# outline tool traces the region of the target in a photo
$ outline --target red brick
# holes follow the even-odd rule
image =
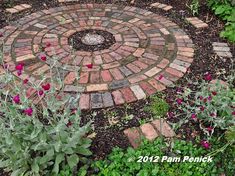
[[[167,122],[161,119],[158,119],[151,122],[153,124],[160,134],[161,134],[165,137],[174,137],[175,135],[174,131],[173,131],[169,125],[168,126]]]
[[[141,143],[141,136],[137,128],[128,128],[130,129],[126,129],[124,132],[124,134],[128,137],[129,141],[133,147],[133,148],[137,148]]]
[[[113,91],[112,94],[113,95],[115,104],[118,105],[124,104],[125,102],[123,98],[122,93],[120,91],[116,90],[117,91]]]
[[[124,78],[124,77],[121,73],[118,68],[112,68],[114,69],[110,69],[110,71],[115,80],[120,80]]]
[[[129,102],[133,102],[137,100],[130,88],[123,88],[119,90],[122,92],[123,96],[124,97],[126,102],[131,103]]]
[[[164,59],[157,65],[158,67],[163,69],[164,68],[169,64],[169,60],[168,59]]]
[[[109,54],[103,54],[102,57],[103,55],[103,60],[105,63],[109,63],[115,61]]]
[[[64,84],[72,84],[75,80],[77,75],[76,72],[71,72],[65,77],[64,82]]]
[[[80,74],[79,83],[84,84],[88,83],[89,77],[89,72],[81,72]]]
[[[104,82],[111,82],[112,81],[112,77],[109,71],[107,70],[103,70],[105,71],[101,71],[101,76]]]
[[[100,81],[100,76],[99,72],[91,72],[90,79],[90,83],[99,83]]]
[[[134,65],[135,64],[130,63],[126,66],[135,73],[137,73],[141,71],[141,69]]]
[[[151,124],[147,123],[148,124],[143,124],[140,128],[142,132],[147,139],[151,141],[155,139],[157,136],[158,138],[158,135],[154,128]]]
[[[175,69],[171,68],[167,68],[166,71],[166,72],[170,73],[170,74],[180,78],[181,77],[183,76],[183,73],[179,71],[178,71]]]
[[[144,91],[149,95],[150,95],[154,94],[158,91],[152,87],[149,83],[142,81],[144,82],[142,82],[139,84]]]
[[[128,79],[131,84],[141,81],[146,79],[148,78],[144,75],[139,75],[134,77],[133,77],[129,79]]]
[[[157,81],[154,79],[152,79],[148,81],[157,91],[161,91],[165,89],[166,87],[165,86],[161,84]]]
[[[140,68],[142,70],[147,68],[148,66],[148,65],[138,60],[137,60],[133,62],[133,64]]]
[[[81,94],[80,97],[79,104],[79,108],[82,110],[86,110],[90,108],[90,98],[89,94]]]

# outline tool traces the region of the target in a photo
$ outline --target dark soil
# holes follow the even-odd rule
[[[185,22],[184,18],[192,16],[189,9],[185,4],[189,4],[189,0],[174,0],[176,1],[168,0],[136,0],[134,4],[130,4],[130,1],[100,0],[80,0],[81,3],[90,3],[94,2],[99,3],[113,3],[125,5],[131,5],[150,10],[151,11],[166,16],[171,20],[179,25],[192,39],[195,46],[195,58],[189,70],[183,78],[177,82],[177,85],[187,85],[195,90],[199,89],[188,83],[187,79],[194,81],[202,79],[204,74],[208,72],[212,73],[213,79],[218,78],[224,80],[229,75],[231,75],[234,60],[226,58],[221,58],[214,54],[212,50],[212,42],[228,42],[225,40],[220,38],[219,33],[224,29],[224,23],[217,18],[208,8],[204,2],[201,2],[201,5],[198,18],[208,23],[209,27],[202,30],[197,29]],[[152,117],[151,113],[144,111],[144,106],[149,104],[149,99],[141,101],[129,105],[112,108],[93,111],[83,112],[82,115],[83,122],[90,120],[94,122],[93,124],[96,135],[93,139],[92,145],[93,157],[96,158],[102,158],[112,151],[112,147],[119,147],[126,148],[129,144],[127,139],[123,134],[122,130],[134,126],[139,126],[141,122],[148,121]],[[61,5],[55,0],[11,0],[11,4],[4,0],[0,5],[0,28],[20,18],[25,15],[35,11]],[[177,131],[177,135],[188,140],[194,140],[195,137],[201,134],[197,123],[192,121],[182,127]],[[30,11],[24,12],[13,16],[7,15],[4,11],[5,8],[20,3],[29,3],[34,7]],[[163,92],[167,100],[171,106],[171,112],[176,113],[178,109],[174,102],[175,102],[176,88],[169,88]],[[154,2],[160,2],[171,5],[175,8],[167,12],[158,9],[152,8],[149,5]],[[181,117],[177,117],[166,117],[169,122],[177,122]],[[232,53],[235,57],[235,45],[231,43],[228,43]],[[110,121],[114,116],[117,123],[110,125]],[[128,117],[128,115],[133,115],[133,118],[129,119],[123,117]],[[71,3],[63,3],[66,4],[73,4]]]
[[[110,33],[106,31],[98,30],[88,29],[90,30],[86,30],[77,32],[71,36],[69,37],[68,42],[69,40],[69,45],[71,45],[74,49],[84,51],[89,51],[89,52],[102,50],[107,49],[113,45],[116,41],[113,35],[113,34]],[[103,43],[96,45],[88,45],[82,42],[83,37],[84,37],[88,34],[96,34],[102,36],[104,39]]]

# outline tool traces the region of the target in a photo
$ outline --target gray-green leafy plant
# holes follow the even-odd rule
[[[80,122],[81,121],[79,108],[75,110],[71,109],[78,106],[76,105],[80,95],[72,96],[68,95],[68,96],[63,95],[62,101],[59,101],[57,96],[58,92],[54,85],[59,84],[63,87],[63,86],[61,81],[50,80],[50,83],[46,83],[46,79],[43,79],[38,85],[30,84],[37,92],[36,98],[40,101],[35,105],[32,99],[27,97],[27,86],[22,82],[13,77],[6,68],[6,73],[0,77],[0,82],[8,85],[12,85],[11,90],[5,89],[0,89],[0,134],[0,168],[10,172],[12,176],[39,176],[46,175],[50,176],[57,175],[62,168],[67,165],[72,169],[79,163],[86,162],[86,157],[92,154],[89,148],[91,144],[91,140],[86,137],[90,129],[90,122],[82,126]],[[52,63],[50,70],[57,69],[53,67],[57,63]],[[42,89],[42,84],[46,84],[46,88]],[[44,92],[39,93],[40,90]]]

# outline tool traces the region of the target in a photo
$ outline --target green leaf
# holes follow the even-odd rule
[[[92,152],[90,150],[83,147],[78,147],[76,151],[78,151],[76,152],[82,155],[88,156],[92,154]]]
[[[74,154],[70,156],[67,158],[67,160],[68,164],[71,169],[72,169],[78,164],[79,160],[79,159],[78,155]]]
[[[54,165],[52,172],[56,174],[60,173],[59,172],[59,165],[65,158],[64,159],[64,154],[63,153],[59,153],[56,157]]]

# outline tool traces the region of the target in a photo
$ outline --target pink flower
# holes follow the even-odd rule
[[[46,61],[47,59],[48,58],[44,55],[40,56],[40,58],[42,61]]]
[[[163,77],[163,75],[161,74],[158,79],[161,80]]]
[[[212,95],[216,96],[217,94],[218,93],[214,91],[213,90]]]
[[[0,37],[3,37],[3,33],[1,31],[0,33]]]
[[[205,149],[209,149],[210,147],[210,143],[208,141],[204,140],[205,141],[201,141],[202,148],[203,146]]]
[[[43,90],[39,90],[38,93],[39,96],[42,96],[44,94]]]
[[[23,84],[27,84],[29,80],[27,78],[23,80]]]
[[[203,97],[201,96],[198,97],[200,98],[198,99],[203,100]]]
[[[183,101],[183,100],[179,98],[176,100],[177,104],[181,105]]]
[[[15,68],[17,71],[22,71],[24,68],[24,64],[22,63],[20,63],[16,65]]]
[[[212,79],[212,75],[210,73],[206,73],[208,74],[205,74],[204,79],[207,81],[211,81]]]
[[[235,111],[234,112],[233,110],[232,115],[235,116]]]
[[[50,83],[49,83],[42,85],[42,88],[46,91],[50,90]]]
[[[13,97],[13,99],[14,103],[19,104],[20,102],[20,98],[19,94]]]
[[[33,109],[32,108],[28,108],[24,110],[24,113],[29,116],[32,116],[33,112]]]
[[[93,64],[91,63],[92,64],[87,64],[86,67],[90,69],[94,68],[93,67]]]

